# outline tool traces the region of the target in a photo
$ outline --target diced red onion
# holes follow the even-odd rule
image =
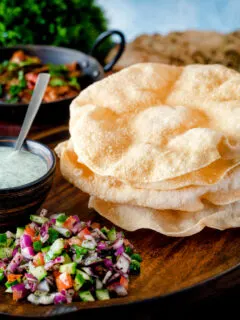
[[[81,231],[82,227],[82,226],[81,222],[77,222],[71,230],[73,234],[76,234]]]
[[[101,281],[97,278],[96,279],[96,289],[99,290],[97,289],[102,289],[103,287],[103,285]]]
[[[100,250],[104,250],[108,249],[108,248],[107,244],[103,242],[99,242],[97,245],[97,249]]]
[[[108,270],[110,271],[106,271],[108,272],[106,273],[104,279],[102,281],[103,284],[106,284],[109,279],[110,279],[112,275],[112,271]]]
[[[100,230],[96,228],[93,230],[92,236],[93,234],[93,237],[95,233],[96,235],[96,236],[100,237],[102,239],[107,240],[108,239],[101,230]]]
[[[13,258],[18,252],[18,247],[16,247],[13,249],[12,256]]]
[[[93,273],[91,268],[89,267],[82,267],[82,270],[86,273],[91,276],[93,276]]]
[[[123,234],[121,230],[119,233],[118,231],[116,235],[117,239],[122,239],[123,238]]]
[[[5,263],[1,260],[0,261],[0,270],[5,270],[7,268],[7,264]]]
[[[24,258],[28,259],[32,259],[35,254],[33,247],[25,247],[25,248],[21,250],[21,252]]]
[[[54,298],[54,304],[60,304],[67,303],[67,301],[66,296],[59,292],[57,293],[56,294]]]
[[[122,255],[130,262],[131,262],[131,259],[129,255],[127,255],[124,251]]]
[[[117,269],[123,273],[127,273],[129,269],[130,265],[130,263],[128,259],[126,259],[122,254],[117,261],[116,265],[115,265]]]
[[[26,234],[23,234],[20,238],[20,243],[21,249],[23,249],[27,247],[31,247],[32,245],[32,240],[30,236]]]
[[[112,246],[112,248],[116,250],[116,249],[120,248],[123,244],[123,239],[117,239]]]
[[[120,255],[124,253],[124,249],[123,245],[121,246],[116,250],[115,254],[116,256]]]
[[[59,256],[59,257],[54,258],[56,259],[51,260],[45,264],[44,268],[46,269],[44,270],[49,270],[56,264],[63,263],[64,261],[65,260],[63,256]]]
[[[45,280],[41,281],[38,285],[37,290],[43,291],[45,292],[49,292],[50,290],[50,288],[48,282]]]
[[[17,284],[11,287],[13,292],[16,291],[18,292],[19,299],[21,299],[27,296],[28,292],[25,287],[23,283],[18,283],[20,284]]]
[[[112,276],[108,281],[108,283],[111,283],[119,279],[121,275],[120,273],[116,273],[112,275]]]
[[[52,224],[55,224],[56,223],[56,219],[52,218],[52,220],[51,218],[49,222]]]
[[[127,295],[128,293],[127,291],[122,285],[118,284],[113,284],[111,285],[107,288],[111,291],[117,292],[116,293],[117,295],[122,297]]]
[[[31,292],[35,292],[37,290],[38,282],[37,278],[35,278],[32,274],[26,273],[25,276],[26,280],[25,281],[25,286],[27,290],[28,288]]]
[[[19,253],[16,253],[15,255],[9,264],[7,268],[7,270],[11,272],[12,273],[14,273],[18,268],[23,259],[23,255]]]
[[[49,211],[43,208],[40,212],[40,214],[38,214],[42,217],[45,217],[47,214],[48,212]]]
[[[107,258],[104,259],[104,264],[107,268],[111,268],[113,265],[112,260]]]
[[[74,218],[76,222],[77,223],[81,222],[80,221],[79,217],[76,215],[72,216],[72,218]]]

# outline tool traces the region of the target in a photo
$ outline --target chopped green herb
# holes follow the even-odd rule
[[[49,66],[49,71],[51,76],[60,76],[65,74],[68,70],[66,66],[64,65],[56,65],[51,64],[47,65]]]
[[[67,84],[66,83],[64,80],[57,78],[53,78],[55,79],[50,80],[49,85],[53,87],[59,86],[63,86]]]
[[[80,90],[80,85],[78,81],[78,78],[76,77],[71,77],[69,82],[68,83],[69,85],[74,87],[79,90]]]

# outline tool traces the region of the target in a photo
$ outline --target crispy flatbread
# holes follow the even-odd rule
[[[166,235],[168,236],[179,237],[189,236],[199,232],[206,227],[222,230],[230,228],[240,227],[240,201],[235,202],[235,203],[223,206],[217,206],[205,203],[204,210],[196,212],[188,212],[168,210],[156,210],[148,208],[112,203],[99,199],[91,195],[89,202],[89,207],[94,209],[104,217],[123,229],[130,231],[134,231],[140,229],[151,229]]]
[[[239,140],[240,136],[240,112],[238,107],[240,102],[240,75],[234,71],[219,65],[178,67],[151,63],[135,65],[109,77],[87,88],[73,102],[71,106],[70,132],[73,145],[79,161],[101,176],[111,176],[134,185],[143,186],[179,177],[206,167],[220,159],[235,159],[240,156]]]
[[[169,209],[187,211],[198,211],[204,209],[204,203],[203,199],[207,199],[213,203],[222,205],[234,202],[240,200],[240,165],[232,170],[220,181],[216,185],[181,188],[177,190],[164,191],[136,188],[120,181],[115,178],[97,175],[84,165],[77,161],[77,156],[73,150],[71,142],[66,142],[59,145],[56,150],[60,158],[60,166],[63,176],[69,181],[83,191],[106,201],[147,207],[155,209]],[[217,196],[221,193],[221,197]]]

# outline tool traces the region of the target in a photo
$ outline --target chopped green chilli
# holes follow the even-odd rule
[[[54,214],[48,219],[45,215],[47,210],[42,210],[40,215],[31,215],[29,224],[24,227],[18,227],[15,234],[9,231],[0,234],[0,283],[5,285],[5,294],[12,294],[14,301],[25,299],[34,304],[56,304],[69,303],[73,301],[82,301],[87,302],[99,300],[107,300],[113,297],[127,295],[130,275],[140,273],[141,256],[135,251],[132,245],[124,236],[123,232],[117,231],[114,227],[110,229],[104,227],[99,229],[99,224],[95,223],[80,221],[77,215],[68,216],[64,213]],[[24,76],[19,73],[19,81]],[[55,68],[53,72],[59,72]]]

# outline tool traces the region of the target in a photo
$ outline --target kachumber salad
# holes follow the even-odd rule
[[[22,50],[15,51],[11,58],[0,63],[0,101],[8,103],[29,103],[37,80],[38,74],[42,72],[50,72],[51,78],[46,90],[43,100],[43,102],[51,102],[67,98],[71,98],[77,95],[80,91],[80,78],[82,74],[79,64],[77,62],[73,62],[70,64],[63,65],[45,64],[36,56],[29,56]]]
[[[128,292],[129,274],[140,274],[141,256],[135,252],[133,246],[124,236],[123,231],[117,232],[115,228],[109,229],[105,227],[101,228],[100,224],[80,221],[77,215],[67,216],[63,213],[55,214],[48,218],[44,215],[48,212],[43,209],[39,216],[31,215],[31,222],[24,227],[18,227],[15,234],[9,231],[0,235],[0,280],[6,287],[5,292],[13,295],[13,300],[17,301],[25,298],[33,304],[55,304],[68,303],[79,300],[83,301],[106,300],[116,296],[126,296]]]

